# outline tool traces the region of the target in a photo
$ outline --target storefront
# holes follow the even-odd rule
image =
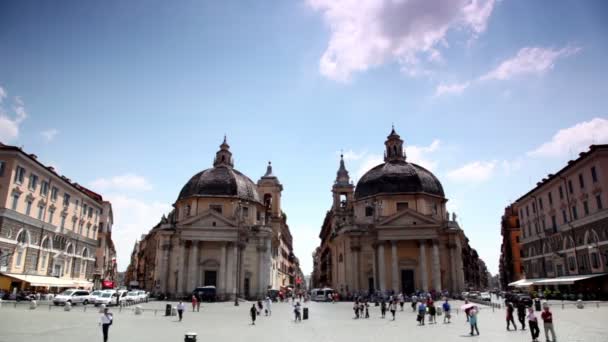
[[[88,289],[92,288],[92,283],[87,281],[75,281],[70,279],[66,279],[54,277],[34,275],[15,274],[7,273],[0,273],[0,289],[11,292],[18,291],[28,291],[45,293],[52,292],[60,292],[67,288],[79,288]]]

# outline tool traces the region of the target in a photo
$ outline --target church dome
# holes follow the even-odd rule
[[[355,191],[355,198],[359,199],[379,194],[425,193],[442,197],[445,197],[442,185],[436,177],[431,172],[416,164],[407,162],[405,152],[403,149],[403,142],[393,128],[385,143],[386,148],[385,155],[385,163],[376,166],[363,175],[356,186]]]
[[[260,197],[257,191],[257,187],[252,180],[237,170],[233,168],[233,160],[229,147],[224,137],[224,142],[220,146],[220,150],[216,153],[216,157],[214,161],[214,167],[202,171],[194,175],[184,186],[180,192],[177,201],[191,197],[231,197],[261,203]]]
[[[403,161],[390,161],[379,165],[368,171],[358,182],[355,191],[355,198],[358,199],[379,194],[406,193],[426,193],[439,196],[444,197],[443,187],[439,181],[432,173],[421,166]]]

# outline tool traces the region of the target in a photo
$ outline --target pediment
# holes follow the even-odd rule
[[[417,212],[410,209],[406,209],[386,218],[379,222],[378,226],[407,226],[430,225],[437,225],[441,223],[434,218],[429,216],[423,215]]]
[[[200,214],[187,219],[183,221],[178,223],[179,226],[186,227],[235,227],[238,225],[234,221],[227,218],[213,210],[206,210]]]

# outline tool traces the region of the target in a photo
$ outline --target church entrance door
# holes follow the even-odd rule
[[[217,271],[205,271],[204,274],[204,286],[216,286],[217,288]]]
[[[401,270],[401,288],[404,293],[408,295],[410,295],[415,291],[414,280],[414,271],[412,270]]]

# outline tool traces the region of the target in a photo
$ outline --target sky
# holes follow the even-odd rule
[[[456,212],[461,227],[492,273],[497,273],[500,248],[500,220],[505,207],[523,195],[548,173],[554,173],[592,143],[608,143],[608,1],[445,0],[151,1],[10,1],[0,1],[0,142],[22,147],[78,183],[87,186],[112,202],[115,220],[113,238],[117,246],[119,270],[126,269],[134,242],[169,212],[183,185],[196,173],[212,166],[213,157],[226,133],[237,168],[256,182],[264,173],[268,160],[284,187],[282,202],[294,240],[294,247],[304,272],[309,273],[323,218],[332,201],[331,188],[343,149],[348,170],[355,182],[369,169],[382,161],[383,144],[393,124],[404,141],[408,160],[429,168],[442,182],[451,212]]]

